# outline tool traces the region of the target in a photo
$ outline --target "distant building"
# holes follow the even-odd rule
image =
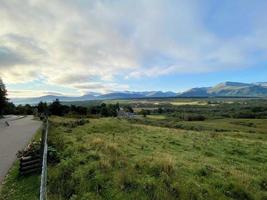
[[[119,111],[117,113],[117,117],[122,118],[135,118],[136,115],[133,113],[124,111],[124,109],[120,107]]]

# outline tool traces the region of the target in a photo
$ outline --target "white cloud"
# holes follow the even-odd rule
[[[48,95],[55,95],[59,96],[64,95],[71,95],[69,94],[65,94],[57,92],[50,91],[38,90],[9,90],[8,93],[8,98],[21,98],[34,97],[38,97]]]
[[[84,82],[86,83],[81,83],[73,85],[73,87],[78,89],[84,94],[85,94],[92,91],[95,92],[104,93],[108,93],[114,91],[125,91],[129,89],[129,86],[125,84],[119,84],[111,82],[107,83],[99,82]]]
[[[42,77],[47,83],[74,88],[82,92],[97,89],[96,85],[102,91],[129,88],[114,77],[118,75],[123,76],[129,79],[145,76],[149,77],[167,75],[173,73],[185,73],[206,72],[247,66],[255,61],[251,55],[251,51],[263,50],[267,58],[267,44],[264,40],[267,31],[258,26],[252,34],[236,38],[222,38],[207,28],[202,15],[202,2],[194,0],[167,1],[163,0],[109,1],[91,0],[87,1],[61,0],[48,1],[44,0],[0,0],[0,76],[8,83],[17,83],[31,81]]]

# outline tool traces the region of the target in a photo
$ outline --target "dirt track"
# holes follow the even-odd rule
[[[12,165],[16,158],[16,154],[18,150],[20,150],[25,147],[36,132],[41,125],[41,121],[32,120],[33,118],[32,116],[28,116],[24,118],[18,119],[17,120],[15,116],[13,116],[7,120],[10,126],[8,126],[4,125],[4,120],[0,121],[1,124],[0,129],[0,182],[1,184],[3,180],[9,169]]]

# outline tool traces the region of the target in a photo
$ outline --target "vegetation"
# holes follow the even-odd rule
[[[7,96],[6,98],[7,94],[7,91],[3,82],[1,78],[0,79],[0,118],[4,113],[4,108],[7,103]]]
[[[40,180],[40,176],[39,175],[35,175],[25,176],[23,177],[19,175],[19,163],[18,160],[10,170],[8,175],[5,180],[4,184],[1,189],[0,194],[0,200],[34,200],[38,199],[39,195]]]
[[[228,130],[217,133],[209,129],[211,125],[215,126],[219,121],[212,122],[212,120],[205,121],[205,131],[191,131],[179,129],[169,129],[145,125],[140,125],[126,121],[112,118],[92,119],[83,125],[70,128],[62,123],[71,124],[76,119],[53,117],[49,140],[49,145],[54,147],[60,154],[60,162],[49,167],[49,199],[183,199],[266,199],[267,163],[266,133],[261,132],[267,128],[267,120],[250,120],[254,125],[248,124],[247,120],[240,119],[236,121],[221,121],[223,127]],[[251,134],[251,128],[256,132]],[[235,131],[241,127],[240,132]]]
[[[50,119],[49,144],[48,197],[52,200],[63,199],[71,200],[80,199],[204,199],[233,199],[238,200],[267,199],[267,104],[265,99],[214,99],[184,99],[140,100],[100,101],[89,104],[67,104],[56,101],[51,104],[41,103],[30,108],[37,109],[39,113],[46,113],[52,115]],[[13,194],[18,194],[20,189],[13,188],[18,182],[25,179],[19,179],[15,173],[12,179],[5,184],[14,190]],[[114,118],[122,107],[124,112],[133,112],[132,117]],[[3,189],[6,199],[21,199],[15,196],[9,196],[7,189]],[[33,181],[37,177],[33,176],[32,180],[26,178],[22,187],[27,188],[28,180]],[[27,199],[35,199],[32,195]]]

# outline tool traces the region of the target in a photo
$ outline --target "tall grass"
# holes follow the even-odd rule
[[[256,137],[252,139],[248,133],[230,131],[217,133],[212,131],[189,131],[132,124],[126,121],[109,118],[103,119],[91,119],[90,123],[72,128],[70,133],[64,131],[70,127],[60,126],[52,126],[49,138],[49,142],[60,152],[61,160],[58,164],[49,167],[49,199],[149,199],[236,199],[266,199],[267,161],[266,134],[260,139]],[[56,118],[57,123],[66,119]],[[227,128],[231,130],[232,126],[230,124]]]

